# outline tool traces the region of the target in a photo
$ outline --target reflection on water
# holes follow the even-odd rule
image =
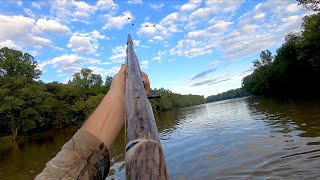
[[[19,180],[32,179],[43,169],[46,162],[55,156],[65,142],[72,137],[76,130],[75,128],[70,128],[59,132],[55,131],[49,132],[41,136],[37,135],[22,140],[18,143],[0,144],[0,180],[11,179],[15,179]]]
[[[257,178],[262,179],[266,178],[277,179],[281,178],[296,179],[305,179],[319,177],[320,159],[320,103],[316,101],[312,102],[268,99],[251,97],[249,98],[228,100],[185,108],[180,110],[161,113],[155,115],[164,152],[168,171],[170,179],[244,179]],[[15,145],[8,145],[0,144],[0,179],[31,179],[43,169],[45,163],[55,155],[61,147],[73,134],[75,130],[66,130],[58,133],[54,133],[43,138],[32,138]],[[110,151],[111,159],[111,167],[108,179],[125,179],[124,164],[124,129]]]

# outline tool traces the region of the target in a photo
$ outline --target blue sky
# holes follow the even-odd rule
[[[269,49],[274,53],[279,46],[283,43],[285,35],[292,31],[299,31],[303,16],[307,13],[293,0],[248,1],[240,0],[196,0],[184,1],[176,0],[169,1],[142,0],[120,1],[105,0],[91,1],[65,0],[33,1],[3,0],[0,9],[0,47],[8,47],[21,50],[33,55],[43,73],[40,79],[46,82],[57,81],[66,82],[71,78],[73,73],[78,71],[82,68],[90,68],[96,73],[101,74],[104,80],[106,76],[113,76],[124,62],[127,34],[131,34],[135,44],[134,48],[139,59],[141,68],[149,75],[152,88],[162,88],[169,89],[174,92],[185,94],[213,95],[231,89],[240,87],[242,78],[253,71],[251,62],[258,57],[261,50]]]

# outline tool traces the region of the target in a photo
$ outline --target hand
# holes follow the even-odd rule
[[[114,77],[111,84],[110,90],[107,95],[108,95],[111,97],[119,98],[119,101],[121,98],[121,102],[124,101],[125,101],[125,93],[126,69],[126,65],[124,64],[122,64],[121,68],[117,74]],[[150,82],[148,78],[148,76],[145,72],[141,72],[141,76],[142,76],[144,83],[146,95],[150,93]]]
[[[123,126],[125,121],[125,95],[126,69],[126,65],[123,64],[118,73],[114,77],[111,84],[110,90],[97,108],[94,112],[84,124],[82,128],[92,134],[99,138],[109,149],[116,138],[119,132]],[[150,82],[146,73],[142,72],[141,75],[143,79],[145,87],[146,94],[149,94],[150,90]]]

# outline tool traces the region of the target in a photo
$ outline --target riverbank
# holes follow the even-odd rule
[[[320,147],[320,112],[320,101],[287,100],[257,97],[245,97],[204,104],[155,114],[156,121],[168,169],[168,175],[170,179],[212,179],[216,178],[227,179],[262,179],[266,178],[279,179],[314,179],[320,175],[318,163],[320,159],[318,154]],[[12,143],[0,144],[0,179],[13,179],[18,180],[33,179],[38,173],[42,171],[46,163],[60,151],[63,144],[71,138],[78,127],[76,127],[35,134],[28,137],[16,144]],[[111,165],[109,174],[107,179],[125,179],[125,133],[123,128],[110,150]]]
[[[4,136],[0,137],[0,144],[11,142],[12,142],[12,136]]]

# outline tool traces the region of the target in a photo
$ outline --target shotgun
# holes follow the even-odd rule
[[[126,173],[126,180],[137,179],[147,180],[152,179],[168,179],[165,161],[163,152],[151,105],[145,92],[144,85],[138,60],[133,48],[133,42],[129,33],[127,40],[126,59],[126,119],[125,123],[126,145],[125,153]]]

